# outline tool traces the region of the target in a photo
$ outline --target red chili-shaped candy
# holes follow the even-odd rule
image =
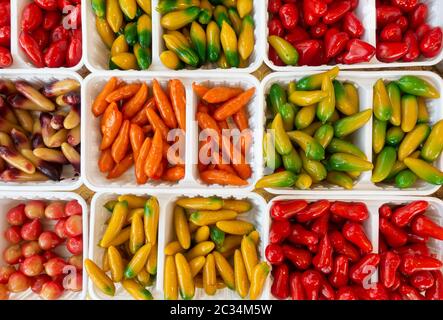
[[[407,254],[402,257],[402,262],[400,266],[400,271],[406,275],[410,275],[416,272],[421,271],[426,271],[439,270],[443,265],[441,261],[437,259],[432,257],[413,255]]]
[[[291,234],[291,224],[286,220],[280,221],[276,220],[272,222],[269,235],[269,239],[270,243],[280,244],[281,243]]]
[[[380,34],[380,40],[383,41],[388,41],[397,42],[402,40],[402,31],[400,26],[396,23],[388,23],[383,29]]]
[[[396,279],[396,274],[401,262],[401,259],[399,255],[391,251],[392,252],[386,252],[381,255],[380,264],[380,278],[382,283],[386,288],[390,288],[394,286]]]
[[[291,273],[289,281],[291,298],[293,300],[305,300],[305,295],[303,286],[302,281],[302,274],[298,272],[294,272],[292,273]]]
[[[305,270],[308,269],[311,264],[311,255],[309,251],[302,249],[295,248],[289,245],[285,245],[282,247],[285,258],[286,258],[292,262],[294,266],[301,270]]]
[[[291,233],[288,238],[289,241],[295,244],[298,244],[307,246],[314,245],[318,243],[318,237],[316,233],[306,229],[302,226],[298,224],[296,224],[292,226],[292,228]]]
[[[314,270],[307,270],[309,271],[305,271],[302,275],[302,283],[305,293],[307,301],[308,300],[318,300],[322,283],[322,277],[320,273]]]
[[[317,253],[312,260],[312,262],[315,268],[325,274],[329,274],[332,270],[333,264],[333,259],[332,255],[333,253],[333,249],[328,236],[327,234],[320,240]]]
[[[408,30],[405,34],[403,39],[404,43],[408,46],[408,50],[404,57],[401,59],[405,62],[411,62],[416,60],[420,55],[420,51],[418,42],[416,34],[412,31]]]
[[[267,259],[271,264],[276,265],[282,264],[285,258],[283,250],[279,245],[275,244],[270,244],[266,247],[265,251],[265,255]]]
[[[428,15],[428,8],[426,4],[422,3],[415,8],[410,17],[410,22],[412,29],[416,28],[422,24],[426,22]]]
[[[420,201],[415,201],[396,209],[393,214],[391,219],[393,223],[400,227],[404,227],[412,221],[415,216],[422,214],[426,211],[428,207],[428,201],[418,200]]]
[[[66,56],[68,47],[68,42],[65,40],[61,40],[51,44],[44,56],[44,60],[47,67],[54,68],[60,67],[63,66],[66,60]]]
[[[297,221],[303,223],[308,221],[313,220],[324,215],[328,212],[329,209],[331,204],[328,200],[320,200],[309,204],[306,208],[301,211],[298,212],[295,217],[296,217]]]
[[[271,292],[273,296],[279,299],[286,299],[289,295],[289,269],[287,265],[283,264],[276,267],[273,273],[273,277],[274,277],[273,283],[271,287]]]
[[[395,247],[400,247],[406,244],[408,240],[408,236],[406,232],[400,228],[396,226],[384,218],[380,218],[379,221],[379,225],[380,233],[383,234],[384,238],[388,244],[392,247],[397,248]]]
[[[373,248],[372,244],[366,235],[362,225],[354,222],[348,221],[343,227],[342,232],[344,237],[349,241],[361,249],[364,254],[371,253]]]
[[[277,220],[284,220],[292,218],[299,212],[306,208],[308,204],[307,201],[303,200],[291,200],[287,201],[283,201],[275,202],[271,208],[271,217]]]
[[[355,38],[360,38],[364,33],[364,27],[363,25],[356,15],[352,12],[347,12],[349,13],[346,13],[343,19],[343,31],[344,31],[349,34],[350,37]]]
[[[442,47],[442,43],[443,35],[442,31],[440,27],[436,27],[432,29],[425,35],[424,35],[420,42],[420,50],[423,55],[424,56],[428,58],[432,58],[438,55],[439,54]]]
[[[351,8],[351,4],[350,1],[346,0],[341,0],[343,1],[336,1],[329,6],[326,14],[323,18],[323,22],[327,24],[333,24],[340,20]]]
[[[282,23],[285,29],[290,30],[294,28],[297,24],[298,23],[299,13],[298,9],[296,5],[292,3],[287,3],[282,6],[281,7],[279,11],[279,16]]]
[[[331,205],[330,210],[333,213],[343,218],[348,219],[352,221],[358,222],[362,222],[369,218],[369,212],[367,207],[365,203],[359,202],[350,202],[336,201]]]
[[[394,62],[399,60],[406,54],[408,50],[408,46],[403,42],[381,42],[377,44],[377,59],[381,61],[382,62],[389,63]]]
[[[380,255],[372,253],[365,256],[358,261],[350,270],[350,278],[356,283],[361,285],[365,282],[369,283],[370,276],[375,273],[380,262]]]
[[[330,276],[329,277],[329,282],[336,288],[340,288],[345,286],[348,284],[349,274],[349,259],[348,257],[343,255],[338,255],[334,261],[332,272]]]
[[[25,53],[31,61],[36,67],[41,68],[45,66],[43,59],[42,53],[37,42],[28,33],[22,32],[20,35],[19,39],[19,43],[21,47]]]
[[[415,218],[411,224],[411,229],[413,233],[419,236],[424,237],[431,237],[439,240],[443,240],[443,227],[442,227],[430,219],[424,216],[419,216]]]
[[[35,3],[31,2],[23,9],[21,21],[21,29],[26,32],[31,32],[38,28],[42,23],[43,21],[43,13],[39,6],[38,7]]]

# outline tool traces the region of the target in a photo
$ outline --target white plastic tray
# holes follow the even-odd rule
[[[109,50],[103,43],[96,30],[95,23],[95,17],[89,0],[83,8],[83,20],[85,27],[84,47],[86,50],[85,65],[92,71],[108,70],[109,59],[110,55]],[[252,15],[256,26],[255,31],[255,45],[254,50],[250,58],[250,65],[246,68],[238,68],[222,69],[215,66],[206,66],[195,71],[185,69],[178,71],[179,73],[198,72],[210,72],[215,71],[220,72],[251,73],[258,69],[263,62],[262,55],[266,40],[263,36],[261,27],[265,22],[263,21],[265,8],[263,1],[254,1],[254,10]],[[176,71],[166,68],[160,60],[160,55],[164,50],[165,46],[162,37],[163,33],[163,29],[160,24],[161,14],[155,10],[160,0],[152,0],[152,63],[148,71],[170,71],[172,76]]]
[[[29,3],[34,2],[31,0],[11,0],[11,52],[13,59],[13,63],[8,69],[39,69],[34,66],[29,60],[26,55],[23,51],[19,44],[19,38],[21,31],[21,23],[22,13],[25,6]],[[68,67],[58,68],[43,68],[46,69],[50,69],[51,74],[54,69],[70,70],[77,71],[81,69],[84,63],[83,61],[85,54],[85,49],[84,45],[85,41],[83,40],[83,47],[82,58],[79,63],[75,66],[67,68]],[[85,30],[84,26],[85,22],[83,19],[82,25],[82,29],[83,39],[85,38]],[[85,1],[82,2],[82,8],[85,4]],[[84,16],[82,13],[82,19]]]
[[[6,182],[0,181],[0,190],[17,190],[40,191],[53,190],[55,189],[59,191],[71,191],[76,189],[82,185],[83,167],[80,174],[76,174],[71,166],[65,165],[63,171],[62,180],[58,182],[54,181],[34,182],[22,182],[24,183]],[[14,81],[19,80],[25,80],[33,84],[39,85],[43,85],[54,81],[66,79],[76,79],[82,87],[83,79],[76,73],[71,71],[51,69],[50,72],[45,73],[38,69],[29,69],[24,72],[19,70],[1,70],[0,79],[9,79]],[[82,145],[84,138],[83,133],[82,132],[81,137]]]
[[[9,209],[14,207],[21,203],[31,200],[36,200],[51,201],[60,200],[64,201],[77,200],[82,207],[83,212],[82,216],[83,220],[83,262],[88,256],[88,207],[84,199],[75,193],[69,193],[59,192],[55,193],[43,192],[22,192],[18,193],[14,192],[2,192],[0,195],[0,215],[3,219],[0,219],[0,252],[3,252],[8,247],[8,243],[3,235],[8,226],[6,219],[6,214]],[[65,300],[83,300],[86,298],[87,288],[87,274],[83,272],[82,291],[77,292],[65,291],[60,299]],[[27,291],[20,293],[15,293],[10,295],[10,299],[17,300],[43,300],[29,289]],[[72,256],[63,245],[54,250],[56,253],[65,258]],[[0,265],[6,265],[2,254],[0,257]],[[45,221],[45,224],[53,226],[54,222]]]
[[[227,190],[251,191],[258,176],[258,168],[262,167],[261,147],[255,142],[251,147],[251,166],[254,174],[248,181],[250,185],[243,187],[224,186],[214,185],[209,186],[199,181],[197,168],[198,150],[198,126],[195,120],[195,116],[198,100],[191,86],[193,82],[202,83],[213,86],[217,85],[238,86],[244,88],[256,87],[257,91],[248,106],[248,111],[250,116],[249,125],[254,134],[253,138],[257,143],[261,138],[262,127],[260,123],[260,118],[263,114],[261,101],[262,95],[259,90],[259,81],[251,75],[241,74],[236,75],[235,79],[227,79],[222,73],[214,74],[196,72],[182,76],[177,75],[177,79],[181,80],[185,86],[187,99],[186,104],[187,127],[186,140],[186,174],[184,179],[177,183],[173,183],[149,181],[147,184],[138,186],[135,179],[134,170],[131,169],[118,179],[108,180],[97,168],[97,163],[99,156],[99,146],[101,139],[101,134],[99,128],[99,118],[94,117],[91,110],[91,106],[95,98],[109,79],[114,76],[127,82],[139,82],[144,81],[151,85],[152,79],[158,79],[162,86],[166,86],[168,80],[175,78],[171,73],[161,73],[153,72],[146,75],[138,72],[112,72],[108,71],[94,73],[86,77],[82,91],[82,104],[83,108],[82,117],[82,127],[84,139],[82,145],[82,158],[85,177],[85,184],[91,189],[95,191],[136,192],[142,190],[151,190],[157,192],[167,193],[193,189],[204,188],[221,193],[229,192]]]
[[[163,299],[163,289],[164,277],[163,273],[165,257],[163,253],[166,246],[169,242],[173,241],[174,234],[173,219],[173,209],[176,200],[183,197],[210,196],[216,195],[210,192],[200,192],[196,193],[182,192],[179,191],[174,194],[166,194],[150,193],[148,194],[157,197],[160,207],[160,214],[158,236],[158,270],[156,282],[151,292],[156,299]],[[89,257],[100,266],[102,259],[104,250],[97,245],[106,228],[105,222],[110,216],[109,212],[103,206],[107,201],[116,199],[120,194],[104,193],[99,193],[94,195],[91,205],[91,216]],[[246,214],[239,215],[242,219],[254,223],[256,230],[260,233],[259,256],[260,260],[264,260],[264,251],[267,244],[269,225],[269,216],[266,210],[266,204],[263,198],[253,193],[238,196],[223,195],[222,198],[249,199],[253,204],[253,209]],[[112,298],[103,294],[89,281],[89,294],[94,299],[100,299],[131,300],[132,298],[121,286],[117,286],[116,291],[116,295]],[[234,292],[228,289],[218,290],[216,295],[210,298],[218,300],[235,300],[240,297]],[[195,300],[209,299],[204,293],[203,289],[196,289]],[[267,299],[269,290],[264,289],[262,299]],[[138,193],[138,195],[148,195],[146,194]]]
[[[430,197],[425,198],[421,197],[384,196],[382,200],[378,197],[361,195],[362,196],[354,195],[347,196],[333,195],[324,196],[320,195],[308,195],[306,196],[280,196],[273,198],[268,204],[267,209],[268,215],[274,202],[279,201],[301,199],[307,200],[309,202],[313,202],[324,199],[331,201],[362,202],[367,205],[370,215],[368,219],[363,224],[366,233],[373,246],[373,253],[379,253],[379,216],[378,209],[384,204],[389,204],[393,206],[400,205],[405,205],[413,201],[424,200],[429,202],[429,207],[425,215],[438,224],[443,225],[443,201],[439,199]],[[443,260],[443,241],[439,241],[435,239],[430,239],[428,244],[431,254],[435,255],[435,258]],[[378,271],[371,278],[372,282],[378,282]],[[270,298],[276,300],[276,298],[269,292]],[[271,275],[269,281],[271,285],[273,280]]]
[[[365,29],[365,32],[361,39],[376,47],[376,11],[375,0],[360,0],[358,6],[354,11],[361,21]],[[408,67],[425,66],[435,65],[443,59],[443,48],[439,54],[431,59],[421,56],[417,61],[411,62],[402,62],[386,63],[380,62],[375,55],[369,62],[350,65],[342,64],[337,65],[342,69],[380,68]],[[277,66],[268,58],[269,44],[267,41],[268,35],[268,29],[267,25],[269,20],[269,14],[267,10],[269,0],[265,0],[265,8],[264,12],[265,16],[263,25],[264,29],[261,34],[263,34],[265,39],[264,57],[264,61],[269,67],[275,71],[319,70],[329,69],[331,65],[311,66]],[[427,23],[434,27],[438,26],[443,27],[443,2],[439,0],[423,0],[419,2],[428,4],[429,12]]]
[[[352,190],[346,190],[342,188],[324,183],[317,185],[312,190],[299,190],[291,188],[268,188],[267,191],[276,194],[313,194],[319,192],[323,192],[329,195],[335,194],[390,195],[429,195],[437,191],[439,187],[420,180],[411,188],[403,189],[399,189],[392,185],[382,184],[372,184],[371,179],[372,172],[368,171],[363,173],[356,182]],[[439,92],[443,92],[443,80],[436,74],[432,72],[422,71],[392,71],[370,72],[345,72],[339,72],[338,80],[351,82],[357,86],[359,93],[361,110],[372,108],[373,92],[373,86],[379,78],[389,81],[396,80],[405,75],[414,75],[422,78],[430,82],[436,87]],[[314,74],[319,72],[291,72],[289,73],[273,73],[267,76],[261,83],[261,91],[264,96],[268,94],[272,83],[279,83],[286,86],[290,81],[298,80],[305,76]],[[369,161],[373,161],[372,142],[372,119],[367,124],[351,136],[351,141],[365,153]],[[443,98],[426,100],[431,120],[431,124],[434,124],[443,118]],[[438,169],[443,170],[443,157],[440,157],[435,164]],[[262,165],[260,177],[265,173],[265,169]],[[265,99],[263,99],[264,106],[262,110],[266,110]],[[264,114],[261,120],[265,121]],[[266,124],[263,121],[262,128]]]

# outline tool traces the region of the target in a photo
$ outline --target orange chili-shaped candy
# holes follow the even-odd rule
[[[164,122],[170,129],[177,128],[177,123],[174,112],[168,97],[161,87],[158,81],[155,78],[153,81],[153,93],[157,106],[159,112]]]
[[[119,110],[116,103],[111,103],[106,109],[101,120],[101,131],[103,136],[100,148],[100,150],[104,150],[108,148],[112,145],[120,130],[122,124],[123,118],[122,114]]]
[[[130,125],[129,136],[131,147],[133,151],[135,161],[137,161],[140,149],[145,139],[145,136],[142,128],[136,124],[131,123]]]
[[[130,121],[125,119],[119,133],[114,142],[112,146],[111,153],[112,151],[112,156],[115,162],[118,163],[124,158],[128,150],[129,146],[129,139]]]
[[[162,160],[163,156],[162,152],[163,148],[163,141],[161,133],[159,130],[156,130],[153,139],[151,147],[147,158],[145,162],[145,172],[147,176],[151,178],[154,177],[154,176],[158,169]]]

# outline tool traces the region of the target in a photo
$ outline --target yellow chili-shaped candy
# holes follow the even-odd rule
[[[402,117],[401,116],[401,92],[399,88],[395,82],[391,82],[386,86],[387,91],[391,104],[392,108],[392,112],[391,116],[389,120],[393,126],[400,126]]]
[[[105,294],[110,296],[114,296],[115,294],[115,288],[114,284],[110,278],[91,260],[86,258],[85,263],[85,268],[91,280],[97,288],[98,288]]]
[[[220,38],[221,42],[227,61],[231,67],[238,67],[239,65],[238,45],[237,40],[237,36],[235,32],[231,26],[225,21],[223,21],[220,34]]]
[[[342,187],[350,191],[353,187],[353,182],[350,176],[345,173],[340,172],[336,171],[331,171],[329,172],[328,172],[326,180],[328,183]]]
[[[217,251],[221,253],[225,253],[237,248],[240,246],[242,240],[242,236],[230,235],[226,235],[226,236],[223,242],[222,246],[217,247]]]
[[[243,18],[247,15],[251,13],[253,9],[253,0],[237,0],[237,10],[241,18]]]
[[[102,269],[106,274],[106,272],[110,271],[109,261],[108,254],[108,249],[104,249],[104,251],[102,259]]]
[[[132,222],[132,219],[136,216],[143,218],[144,212],[144,208],[136,208],[138,209],[134,209],[130,210],[128,214],[126,223],[129,224],[133,223]]]
[[[250,211],[252,208],[252,203],[246,200],[223,200],[223,204],[222,208],[226,210],[232,210],[237,212],[238,213],[244,213]]]
[[[166,256],[165,260],[164,281],[164,296],[165,300],[177,300],[178,298],[178,282],[176,265],[175,261],[174,256]]]
[[[177,238],[181,245],[184,249],[189,249],[191,242],[191,237],[188,224],[185,213],[183,208],[177,205],[174,209],[174,225],[175,231]]]
[[[205,63],[206,59],[206,55],[207,49],[206,51],[207,44],[206,37],[206,33],[205,31],[199,23],[195,21],[193,21],[191,25],[190,31],[190,35],[191,39],[193,45],[196,50],[202,64]]]
[[[118,33],[123,24],[123,14],[119,5],[118,0],[107,0],[106,3],[106,19],[109,25],[114,33]]]
[[[145,207],[144,218],[144,225],[145,235],[146,241],[151,243],[154,246],[157,242],[157,235],[159,216],[159,206],[158,201],[155,197],[151,197],[150,199],[146,201]]]
[[[184,255],[178,252],[175,256],[175,261],[180,294],[183,300],[190,300],[194,297],[195,289],[194,283],[190,267]]]
[[[254,267],[257,265],[258,261],[258,256],[257,252],[256,245],[250,237],[246,236],[244,236],[241,241],[241,244],[240,249],[247,273],[249,281],[251,281]]]
[[[349,83],[345,83],[343,87],[347,98],[349,102],[349,107],[350,107],[347,111],[346,115],[351,115],[358,112],[360,108],[359,94],[357,89],[353,84]]]
[[[296,85],[296,89],[302,91],[309,91],[316,90],[320,89],[322,84],[323,78],[325,76],[329,76],[331,80],[333,80],[338,76],[339,72],[339,67],[336,66],[325,72],[311,75],[304,77],[298,81]]]
[[[374,86],[373,103],[374,112],[374,116],[378,119],[382,121],[387,121],[391,118],[392,112],[392,107],[386,87],[383,80],[379,79]]]
[[[401,128],[402,130],[407,133],[413,130],[416,125],[418,118],[418,105],[417,98],[412,95],[404,95],[401,99],[401,117],[402,115]]]
[[[129,209],[135,209],[144,208],[145,205],[148,198],[134,195],[122,195],[118,197],[118,201],[127,201]]]
[[[261,294],[268,275],[270,271],[270,267],[269,266],[266,262],[261,262],[263,263],[257,264],[254,268],[253,273],[251,281],[250,294],[250,298],[251,300],[255,300],[260,297]]]
[[[184,64],[174,52],[169,50],[165,50],[167,51],[163,51],[160,55],[160,59],[163,64],[164,65],[168,68],[174,70],[179,70],[183,68]]]
[[[420,178],[429,183],[436,185],[443,185],[443,172],[438,169],[425,161],[420,159],[406,158],[404,162],[408,168]]]
[[[205,241],[195,245],[195,246],[186,253],[186,257],[189,261],[197,257],[201,256],[205,256],[211,252],[215,247],[215,244],[211,241]]]
[[[228,8],[228,13],[229,19],[231,23],[233,28],[238,36],[240,35],[241,30],[242,20],[238,14],[237,10],[234,8]]]
[[[198,229],[197,230],[194,235],[194,240],[197,244],[198,243],[209,240],[210,235],[210,228],[207,226],[203,226]]]
[[[176,35],[178,34],[164,34],[163,37],[165,44],[168,49],[172,51],[185,63],[193,67],[197,67],[199,63],[199,58],[197,54],[190,46],[183,42],[181,38]]]
[[[123,279],[124,271],[124,267],[122,258],[120,253],[118,249],[117,250],[114,246],[110,246],[108,249],[108,257],[112,280],[115,282],[119,282]]]
[[[171,242],[166,246],[164,251],[165,253],[165,255],[170,256],[174,255],[177,253],[185,251],[181,246],[179,242],[178,241],[174,241],[172,242]]]
[[[234,271],[229,263],[219,252],[215,251],[213,254],[215,259],[215,262],[218,273],[226,284],[229,289],[234,290],[235,290],[235,280]]]
[[[199,256],[189,261],[189,265],[191,269],[192,277],[195,277],[203,268],[206,262],[206,258],[203,256]]]
[[[213,255],[214,254],[209,254],[206,258],[205,264],[203,268],[203,287],[207,295],[214,295],[217,289],[217,281],[216,272],[215,259]]]
[[[299,145],[307,157],[308,159],[315,160],[319,161],[324,159],[325,155],[325,151],[321,144],[312,137],[306,134],[301,131],[292,131],[287,133],[287,134],[292,141]]]
[[[407,134],[401,143],[398,150],[398,161],[402,161],[415,151],[428,137],[431,131],[430,127],[426,124],[420,124],[415,127],[412,131]]]
[[[177,205],[182,207],[186,209],[195,210],[219,210],[221,209],[223,205],[223,201],[221,198],[217,197],[207,197],[205,198],[201,197],[197,197],[195,198],[185,198],[177,200],[176,203]]]
[[[308,159],[305,154],[301,151],[300,156],[302,160],[302,165],[305,172],[311,177],[314,182],[319,182],[327,178],[327,171],[325,167],[322,162],[314,160]]]
[[[101,241],[100,244],[101,247],[108,247],[113,239],[119,234],[126,221],[127,216],[128,212],[128,204],[125,200],[117,203],[114,208],[110,221]]]
[[[421,152],[421,157],[425,160],[431,162],[435,161],[440,155],[443,149],[443,145],[442,141],[443,137],[443,120],[441,120],[435,124],[432,129],[431,132],[424,145]]]
[[[426,104],[425,98],[421,97],[419,97],[417,98],[418,106],[418,111],[417,122],[420,123],[427,123],[430,121],[430,117]]]
[[[128,279],[126,279],[122,281],[122,285],[123,287],[134,299],[139,300],[153,300],[153,297],[149,290],[146,289],[136,282],[136,281]]]
[[[309,190],[311,187],[313,182],[311,177],[308,174],[304,173],[300,173],[298,176],[294,186],[295,186],[295,188],[302,190]]]
[[[298,130],[302,130],[307,128],[312,124],[315,119],[315,118],[317,107],[316,103],[312,105],[304,107],[296,114],[294,122],[295,126]],[[318,123],[321,125],[321,122]]]
[[[114,42],[115,38],[115,34],[113,31],[105,18],[102,18],[96,17],[96,28],[98,33],[100,37],[104,43],[108,48],[111,48]]]
[[[137,11],[137,5],[136,0],[119,0],[119,4],[122,11],[125,15],[125,16],[131,20],[135,18]]]
[[[136,0],[136,1],[138,5],[146,14],[151,15],[151,10],[152,12],[151,5],[151,0]]]
[[[376,118],[374,118],[373,127],[373,151],[377,154],[382,150],[385,144],[386,137],[387,121],[381,121]]]
[[[137,59],[135,55],[133,53],[125,52],[124,52],[111,57],[111,61],[120,69],[125,70],[132,70],[130,69],[136,70],[139,68],[137,63]]]
[[[254,46],[254,22],[251,16],[248,15],[243,19],[239,36],[238,43],[238,50],[240,55],[242,59],[247,60],[253,52]]]
[[[335,98],[334,87],[331,80],[328,76],[324,76],[321,89],[322,91],[327,93],[327,96],[318,103],[317,110],[317,115],[318,119],[324,123],[330,120],[331,117],[334,112],[336,103]]]
[[[247,273],[246,269],[241,252],[237,249],[234,254],[234,268],[235,284],[235,288],[240,297],[244,299],[248,294],[249,290],[249,282]]]
[[[110,242],[108,246],[118,246],[123,244],[128,241],[130,237],[131,227],[126,227],[128,228],[125,228]]]
[[[293,66],[297,65],[299,56],[297,51],[293,46],[293,45],[284,39],[275,35],[273,35],[268,37],[268,41],[270,45],[274,48],[277,54],[283,62],[287,65]]]
[[[129,245],[131,253],[134,254],[138,251],[139,248],[143,246],[145,238],[144,232],[143,221],[141,216],[140,215],[136,215],[132,217],[131,229],[130,240]]]
[[[225,220],[232,220],[236,218],[237,216],[237,212],[232,210],[219,210],[217,211],[198,211],[193,213],[190,217],[190,221],[199,226],[209,225],[217,223],[218,221]]]
[[[209,61],[214,63],[218,61],[221,53],[220,31],[219,27],[215,21],[210,21],[206,28],[207,50],[207,57]]]
[[[130,279],[134,278],[145,266],[149,256],[150,251],[152,246],[151,243],[147,243],[136,252],[129,263],[124,272],[125,278]]]
[[[211,22],[211,20],[213,12],[213,7],[211,3],[207,0],[201,0],[200,3],[200,7],[201,11],[198,18],[199,23],[202,24],[206,25]]]
[[[229,221],[218,221],[216,224],[217,228],[218,228],[224,232],[229,234],[238,235],[244,235],[248,234],[254,230],[254,225],[248,222],[239,220],[233,220]]]
[[[160,21],[162,27],[168,30],[176,30],[180,29],[184,27],[193,21],[197,18],[200,12],[200,7],[191,7],[186,9],[182,10],[173,11],[166,14],[162,17]]]
[[[158,247],[159,246],[155,245],[151,247],[151,249],[146,266],[146,269],[148,273],[152,275],[156,275],[157,271]]]
[[[289,100],[293,103],[298,106],[309,106],[315,104],[319,102],[328,96],[328,93],[324,91],[318,90],[314,90],[316,91],[297,91],[292,94],[289,96]]]
[[[127,43],[123,34],[119,36],[114,40],[114,41],[111,48],[111,57],[114,56],[118,55],[118,54],[127,52],[129,51],[129,47]]]

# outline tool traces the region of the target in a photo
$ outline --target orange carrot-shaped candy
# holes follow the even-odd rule
[[[118,88],[106,96],[106,101],[109,103],[116,101],[117,101],[130,98],[136,94],[137,93],[141,86],[140,84],[128,84]]]
[[[180,128],[186,131],[186,92],[184,87],[181,81],[176,79],[174,79],[169,81],[168,85],[170,98],[172,105],[177,121],[179,128]]]
[[[202,112],[197,112],[196,117],[198,124],[201,129],[201,130],[210,129],[215,130],[219,135],[221,132],[221,131],[217,123],[214,119],[214,118],[209,115],[209,114]]]
[[[163,180],[171,182],[176,182],[183,179],[185,175],[185,168],[182,166],[173,166],[175,167],[168,168],[165,172],[162,178],[163,178]]]
[[[100,150],[104,150],[108,148],[112,145],[120,130],[123,119],[122,113],[119,111],[116,102],[109,104],[101,120],[101,131],[103,136],[100,148]]]
[[[158,81],[155,78],[153,81],[153,93],[159,113],[165,123],[170,129],[177,128],[177,123],[175,115],[168,97],[161,87]]]
[[[203,97],[210,89],[204,85],[198,84],[194,82],[192,85],[192,87],[194,91],[197,95],[199,98],[203,98]]]
[[[226,101],[237,96],[243,92],[243,90],[239,88],[234,88],[219,86],[221,87],[215,87],[206,92],[202,99],[209,103],[221,103]]]
[[[127,155],[126,156],[123,160],[116,164],[112,170],[108,173],[107,179],[114,179],[119,177],[122,175],[133,165],[134,161],[132,153]]]
[[[136,124],[132,123],[130,126],[129,135],[130,144],[133,151],[135,161],[137,161],[140,149],[142,145],[145,138],[144,132],[142,128]]]
[[[160,163],[158,168],[157,169],[157,170],[151,178],[154,180],[160,180],[164,174],[165,168],[167,167],[167,163],[166,162],[162,160]]]
[[[104,113],[108,105],[106,98],[110,93],[114,91],[117,86],[117,78],[113,77],[106,83],[106,84],[101,91],[94,101],[92,106],[92,110],[93,114],[97,117]]]
[[[214,112],[214,118],[219,121],[224,120],[230,116],[231,116],[247,105],[250,100],[255,92],[255,88],[251,88],[234,98],[226,102]]]
[[[156,130],[152,141],[151,147],[149,151],[148,156],[145,162],[145,172],[147,176],[151,178],[154,177],[154,176],[158,169],[162,161],[163,155],[162,153],[163,149],[163,141],[161,132],[158,130]]]
[[[147,107],[149,108],[145,108],[145,111],[150,124],[152,125],[155,131],[160,131],[162,136],[164,140],[166,140],[168,135],[169,130],[165,123],[163,121],[157,114],[155,110],[151,107]]]
[[[101,151],[100,156],[98,163],[99,170],[103,173],[111,171],[115,164],[111,154],[111,148],[108,148],[108,149]]]
[[[222,134],[224,129],[225,130],[229,129],[229,126],[226,120],[221,120],[223,121],[217,121],[218,127],[222,130]]]
[[[139,156],[136,161],[135,168],[135,172],[137,184],[141,185],[146,183],[148,179],[144,169],[145,163],[148,156],[152,141],[151,138],[147,137],[144,141],[139,152]]]
[[[197,112],[200,112],[209,113],[210,110],[208,106],[201,103],[200,102],[197,106]]]
[[[243,186],[248,185],[248,182],[242,179],[236,175],[220,170],[209,170],[205,171],[200,174],[200,178],[206,183],[211,184],[229,185],[238,186]]]
[[[130,121],[126,119],[123,123],[119,133],[114,142],[111,150],[112,156],[115,162],[118,163],[124,158],[129,148],[129,139]]]
[[[233,118],[234,122],[239,130],[242,131],[243,131],[249,128],[248,116],[247,116],[245,108],[243,108],[241,109],[233,115]]]
[[[148,89],[147,84],[143,83],[140,88],[134,96],[127,102],[123,105],[123,110],[122,108],[123,115],[125,119],[129,119],[136,115],[138,111],[142,109],[145,102],[148,96]]]
[[[131,120],[131,122],[140,126],[148,125],[149,121],[147,117],[145,108],[155,108],[155,101],[153,97],[152,97],[150,98],[149,98],[142,108]]]
[[[150,125],[146,125],[142,127],[142,130],[144,134],[146,134],[150,133],[154,131],[153,127]]]

